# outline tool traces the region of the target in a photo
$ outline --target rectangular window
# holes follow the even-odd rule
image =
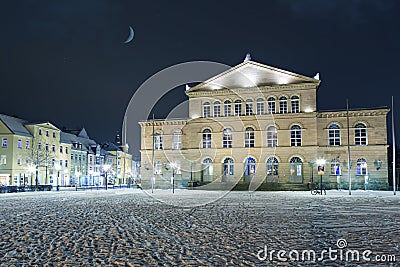
[[[237,116],[241,116],[242,110],[242,103],[240,102],[238,102],[234,104],[234,115]]]
[[[30,149],[30,141],[28,140],[26,140],[26,149]]]
[[[297,99],[293,100],[291,102],[291,112],[294,113],[299,113],[300,111],[299,100]]]
[[[60,153],[63,153],[63,146],[60,146]]]
[[[0,162],[1,165],[6,165],[7,161],[7,156],[5,155],[1,155]]]
[[[22,141],[23,140],[19,139],[17,141],[17,146],[18,148],[22,148]]]
[[[68,168],[68,160],[65,160],[65,167]]]
[[[257,115],[261,115],[264,114],[264,102],[257,102]]]
[[[56,150],[56,148],[54,144],[52,146],[52,152],[55,152]]]
[[[245,112],[246,116],[254,115],[253,114],[253,103],[251,102],[247,102],[245,106],[246,108]]]
[[[45,146],[45,150],[48,151],[49,151],[49,144],[46,144]]]
[[[211,117],[211,108],[209,103],[207,102],[203,107],[203,117],[206,118],[207,118]]]
[[[2,138],[2,147],[5,148],[7,147],[7,138]]]
[[[329,145],[332,146],[339,146],[341,145],[340,134],[340,129],[329,129],[328,133]]]
[[[65,153],[68,154],[68,147],[65,147]]]
[[[39,128],[38,130],[38,134],[41,135],[42,135],[42,129]]]
[[[49,134],[49,131],[47,129],[46,131],[46,135],[48,138]]]
[[[53,132],[53,138],[56,138],[56,132]]]
[[[275,112],[275,100],[272,100],[268,101],[268,114],[274,114]]]
[[[38,150],[41,150],[42,149],[42,145],[40,141],[38,144]]]
[[[285,100],[280,100],[280,113],[282,114],[286,114],[288,112],[287,109],[287,101]]]
[[[17,158],[17,165],[22,165],[22,159],[21,158]]]
[[[220,104],[214,104],[214,117],[220,117],[221,115],[221,111]]]
[[[231,116],[231,104],[230,102],[226,102],[225,104],[224,102],[224,116],[229,117],[227,116]]]
[[[62,167],[63,165],[63,160],[59,160],[59,166]]]

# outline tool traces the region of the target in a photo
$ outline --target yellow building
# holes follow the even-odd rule
[[[262,64],[246,59],[244,62],[187,90],[186,94],[189,98],[189,110],[188,119],[174,119],[140,122],[141,134],[142,185],[149,188],[153,182],[156,187],[169,187],[172,175],[178,186],[187,186],[189,181],[195,181],[199,184],[212,184],[214,189],[227,184],[250,184],[252,188],[306,188],[307,183],[318,181],[317,161],[322,159],[326,161],[322,178],[324,186],[329,188],[348,187],[349,177],[347,170],[349,165],[347,149],[347,110],[322,111],[317,109],[316,102],[317,92],[320,82],[318,75],[312,78]],[[384,107],[355,109],[349,111],[350,169],[352,188],[365,188],[384,189],[388,187],[387,137],[386,118],[389,108]]]

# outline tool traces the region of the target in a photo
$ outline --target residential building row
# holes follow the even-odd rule
[[[73,130],[60,129],[50,122],[31,123],[25,120],[11,116],[0,114],[0,185],[7,186],[36,186],[40,185],[63,186],[104,186],[106,182],[111,185],[131,184],[138,179],[138,172],[132,173],[132,163],[135,167],[137,162],[132,162],[132,156],[125,147],[109,142],[99,143],[89,137],[85,129]]]

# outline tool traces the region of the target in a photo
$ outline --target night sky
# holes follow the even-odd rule
[[[391,96],[395,95],[395,103],[400,103],[398,76],[400,57],[400,2],[395,0],[293,1],[163,1],[71,0],[12,1],[1,1],[0,18],[1,31],[0,54],[0,88],[1,96],[0,113],[17,116],[33,122],[49,120],[59,127],[76,128],[84,126],[91,137],[97,141],[114,140],[116,131],[121,130],[123,118],[127,104],[137,88],[152,75],[165,68],[179,63],[197,60],[205,60],[224,63],[233,66],[242,62],[246,53],[250,52],[254,61],[312,77],[319,71],[322,82],[318,92],[318,106],[320,110],[335,109],[344,109],[348,97],[350,108],[390,106]],[[182,86],[169,93],[156,109],[156,117],[166,117],[170,108],[185,100]],[[129,26],[133,27],[135,34],[133,41],[128,44],[123,44],[129,33]],[[400,130],[400,114],[395,120]],[[133,153],[138,156],[136,148]]]

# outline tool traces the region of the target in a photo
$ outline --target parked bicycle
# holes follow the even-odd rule
[[[311,194],[314,195],[320,195],[321,193],[321,189],[317,184],[314,189],[311,189]],[[322,187],[322,194],[325,195],[326,195],[326,191],[324,187]]]

